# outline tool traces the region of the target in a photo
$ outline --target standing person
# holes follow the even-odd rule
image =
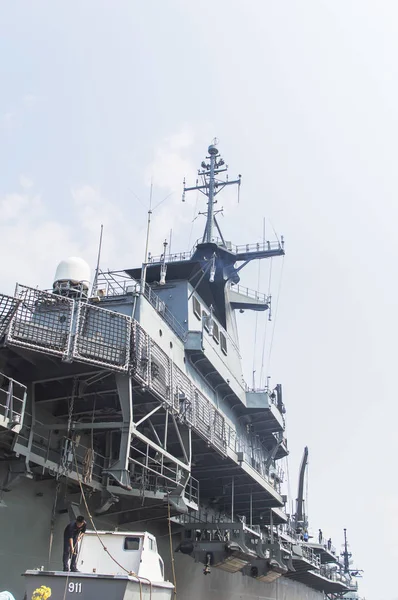
[[[78,545],[86,530],[86,523],[84,517],[80,515],[73,521],[67,525],[64,531],[63,565],[63,570],[68,571],[77,572],[78,570],[76,565],[78,553]],[[69,567],[69,559],[70,561],[70,570]]]
[[[319,528],[319,532],[318,536],[319,540],[319,544],[322,544],[323,536],[322,530],[320,529]]]

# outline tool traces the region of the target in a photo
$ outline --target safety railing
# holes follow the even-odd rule
[[[22,428],[17,437],[14,446],[14,451],[26,456],[41,466],[43,470],[47,469],[49,473],[55,476],[70,476],[74,474],[75,479],[80,478],[83,482],[88,484],[94,482],[100,487],[107,458],[87,444],[78,436],[74,438],[63,435],[48,426],[42,421],[33,417],[31,413],[27,411],[25,416],[29,425]]]
[[[357,591],[357,582],[352,582],[351,578],[341,569],[336,569],[336,567],[332,567],[329,565],[322,565],[320,568],[320,574],[324,577],[328,578],[330,580],[335,582],[340,583],[345,586],[349,589],[353,591]]]
[[[236,285],[231,285],[231,291],[237,292],[241,295],[245,296],[250,299],[269,305],[271,301],[271,297],[263,293],[256,291],[258,290],[253,290],[239,284],[234,284]]]
[[[150,255],[148,258],[148,264],[159,264],[163,262],[169,263],[174,262],[179,262],[191,259],[196,249],[196,246],[193,250],[185,252],[166,254],[166,256],[162,255],[152,256]]]
[[[1,293],[0,298],[0,339],[4,336],[17,309],[20,302],[18,298],[5,295]]]
[[[332,543],[331,538],[328,538],[325,534],[321,533],[317,535],[319,544],[323,546],[325,550],[326,550],[331,553],[331,554],[336,555],[336,549],[334,545]]]
[[[181,483],[182,475],[181,470],[177,464],[170,461],[165,462],[163,454],[158,453],[149,442],[144,442],[140,440],[134,440],[130,450],[129,460],[130,462],[130,477],[131,485],[140,489],[155,491],[163,491],[165,494],[170,488],[174,488]]]
[[[220,247],[232,253],[236,254],[267,251],[278,250],[283,250],[284,246],[284,241],[282,236],[280,241],[267,241],[242,245],[236,245],[224,240],[219,237],[213,236],[210,241]],[[198,238],[194,244],[192,249],[188,251],[180,253],[174,253],[149,257],[148,264],[154,264],[164,262],[168,263],[181,261],[190,260],[195,253],[198,245],[203,243],[203,238]]]
[[[19,302],[18,307],[11,322],[8,332],[7,339],[12,344],[55,355],[64,356],[68,354],[74,304],[72,299],[24,286],[17,285],[16,295]]]
[[[160,316],[164,319],[178,337],[184,341],[186,339],[187,329],[178,321],[167,307],[165,303],[157,294],[153,292],[152,288],[147,284],[145,284],[144,289],[144,296],[155,309]]]
[[[105,272],[100,270],[96,288],[97,297],[109,297],[133,294],[139,294],[141,290],[141,284],[127,275],[123,272]],[[144,296],[157,312],[166,322],[176,334],[179,337],[185,341],[187,331],[185,327],[179,322],[161,299],[146,282],[143,291]]]
[[[6,427],[14,429],[18,426],[22,426],[24,416],[26,401],[26,386],[7,376],[1,373],[0,374],[0,426]]]
[[[106,367],[110,366],[116,370],[127,372],[130,364],[130,351],[131,319],[122,314],[85,303],[77,303],[77,323],[72,352],[74,359]]]
[[[235,427],[227,422],[223,413],[216,408],[208,396],[196,387],[192,381],[148,335],[134,319],[88,302],[80,302],[51,293],[19,286],[18,291],[19,305],[10,325],[7,338],[9,343],[26,347],[33,350],[57,355],[63,359],[80,361],[118,372],[130,373],[173,411],[181,421],[191,426],[194,431],[220,453],[226,455],[229,449],[243,454],[243,461],[250,465],[266,480],[277,488],[277,480],[270,478],[266,465],[269,452],[250,434],[236,431]],[[147,292],[152,304],[160,299],[154,294],[150,294],[148,286]],[[183,327],[173,322],[174,330]]]
[[[96,284],[96,288],[94,291],[98,297],[109,297],[125,295],[135,293],[139,293],[140,289],[140,283],[133,279],[123,271],[103,271],[99,270],[98,276]]]
[[[284,246],[283,238],[281,238],[281,242],[277,241],[269,242],[271,241],[266,241],[259,243],[254,243],[250,244],[233,246],[233,251],[237,254],[247,253],[254,252],[260,252],[276,250],[282,250]]]
[[[199,505],[199,497],[200,492],[199,491],[199,481],[195,478],[191,476],[190,477],[186,486],[185,490],[185,494],[184,494],[186,499],[189,503]]]
[[[303,556],[310,562],[318,569],[319,569],[321,564],[320,559],[312,549],[304,546],[302,546],[302,548]]]

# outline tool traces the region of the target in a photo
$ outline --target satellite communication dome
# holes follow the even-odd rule
[[[56,270],[53,287],[57,287],[58,284],[64,283],[68,283],[72,286],[81,285],[85,288],[88,288],[90,284],[90,279],[91,275],[90,268],[87,262],[80,258],[76,257],[70,257],[60,262]]]

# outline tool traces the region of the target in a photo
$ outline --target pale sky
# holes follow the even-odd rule
[[[242,173],[240,205],[233,191],[223,197],[224,217],[220,219],[226,238],[238,244],[261,241],[264,216],[269,234],[285,234],[287,252],[276,321],[269,324],[265,353],[266,372],[283,385],[287,414],[291,494],[296,497],[298,467],[305,444],[310,451],[308,512],[313,531],[321,527],[339,548],[346,526],[356,565],[366,571],[360,590],[367,600],[397,600],[393,582],[398,558],[398,485],[395,471],[397,404],[395,378],[397,335],[398,171],[397,166],[398,112],[398,3],[384,0],[220,0],[210,3],[176,0],[2,1],[0,24],[0,237],[2,292],[12,292],[15,282],[50,288],[58,261],[72,254],[80,255],[94,265],[100,224],[104,223],[103,267],[123,269],[137,264],[143,259],[146,212],[151,177],[154,182],[154,205],[175,192],[155,211],[150,250],[160,255],[161,243],[173,227],[173,251],[188,249],[203,230],[203,216],[190,225],[195,212],[195,194],[180,204],[183,175],[191,182],[213,136],[220,138],[219,148],[230,167],[230,177]],[[241,318],[246,378],[251,380],[255,318],[246,312]],[[255,367],[259,379],[265,319],[259,317]],[[255,263],[242,272],[242,284],[257,287],[258,267]],[[272,290],[276,302],[283,263],[281,259],[273,261]],[[268,290],[268,265],[262,264],[259,290]],[[267,360],[274,326],[271,360]],[[199,201],[196,211],[206,208]]]

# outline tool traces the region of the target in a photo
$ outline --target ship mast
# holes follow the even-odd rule
[[[352,556],[352,555],[348,550],[347,534],[347,530],[345,528],[344,530],[344,550],[341,554],[342,558],[343,558],[344,568],[344,572],[346,573],[350,573],[350,560]]]
[[[205,195],[208,200],[206,213],[198,213],[206,215],[206,224],[202,240],[202,243],[212,243],[214,240],[214,229],[216,228],[221,239],[223,247],[225,244],[223,237],[215,215],[223,209],[216,210],[215,205],[217,202],[216,197],[220,191],[229,185],[238,185],[238,190],[241,183],[241,174],[238,179],[229,181],[227,176],[225,181],[218,179],[219,174],[228,170],[228,166],[220,155],[216,146],[218,142],[217,138],[214,138],[213,142],[208,148],[208,155],[201,165],[202,169],[198,169],[198,176],[202,179],[199,183],[199,177],[196,181],[196,185],[192,187],[186,187],[184,178],[184,184],[182,201],[185,202],[185,193],[194,190],[199,191]]]
[[[300,468],[299,481],[298,492],[298,496],[296,500],[296,530],[302,528],[306,526],[306,519],[304,511],[304,481],[306,469],[308,462],[308,447],[305,447],[303,456]]]

